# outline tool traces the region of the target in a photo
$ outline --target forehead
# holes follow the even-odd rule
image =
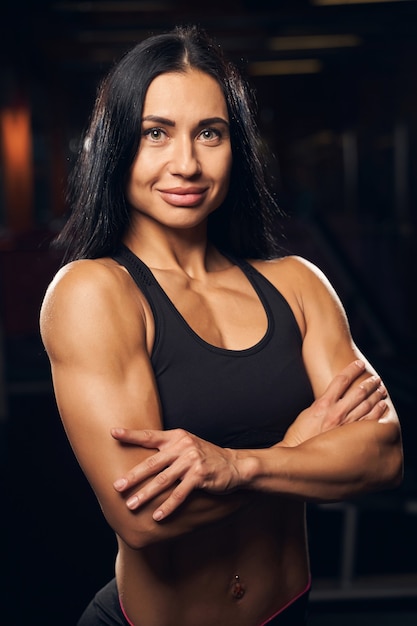
[[[171,72],[162,74],[156,77],[150,84],[145,97],[143,115],[157,115],[172,118],[185,114],[189,115],[193,112],[200,118],[208,118],[214,116],[221,116],[228,120],[227,105],[219,83],[210,75],[195,69],[190,69],[185,72]]]

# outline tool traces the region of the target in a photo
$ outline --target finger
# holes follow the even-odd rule
[[[388,409],[388,403],[382,400],[375,405],[371,411],[360,419],[360,421],[366,421],[370,420],[377,421],[382,418]]]
[[[387,394],[384,387],[380,386],[377,390],[370,395],[347,415],[346,423],[361,420],[370,417],[370,419],[374,419],[376,414],[379,419],[381,410],[385,411],[387,404],[385,401]]]
[[[195,459],[194,455],[185,455],[168,457],[166,454],[160,453],[148,459],[134,470],[130,476],[131,482],[127,486],[132,486],[138,482],[143,482],[152,475],[155,477],[145,485],[136,493],[129,498],[126,503],[130,509],[134,509],[154,498],[184,479],[191,468]],[[197,472],[190,473],[193,477],[195,485],[197,478]],[[151,466],[146,469],[146,465]]]
[[[148,448],[156,448],[164,442],[164,431],[154,430],[139,430],[123,428],[111,428],[111,436],[119,441],[136,445]]]
[[[340,402],[342,408],[345,413],[345,417],[344,421],[355,421],[370,411],[378,401],[386,397],[387,393],[385,388],[382,384],[379,376],[374,375],[362,381],[360,384],[351,387]]]
[[[375,403],[369,397],[377,391],[381,384],[380,378],[376,375],[373,375],[364,380],[359,384],[351,384],[344,395],[340,398],[336,397],[332,400],[325,394],[316,401],[319,412],[327,412],[329,401],[332,406],[325,418],[323,425],[324,430],[335,427],[358,420],[372,409]],[[346,375],[342,373],[339,377],[335,377],[341,379],[339,391],[343,388],[343,379]],[[376,400],[378,402],[384,395],[379,395]],[[334,378],[334,383],[337,382]]]
[[[328,386],[323,396],[327,398],[331,401],[336,401],[343,397],[343,396],[352,384],[365,370],[365,363],[360,360],[356,360],[343,369],[339,374],[334,377]]]
[[[129,498],[126,502],[127,507],[132,510],[136,509],[159,495],[179,482],[182,476],[183,472],[173,466],[172,466],[157,474],[154,479],[147,484],[136,493],[129,497]]]
[[[153,519],[159,522],[165,519],[180,507],[186,499],[196,487],[195,482],[191,477],[181,482],[172,492],[165,502],[161,504],[153,514]]]
[[[127,472],[124,476],[114,481],[113,485],[116,490],[120,492],[124,491],[160,473],[171,463],[175,460],[176,456],[168,456],[166,452],[158,452],[140,463]]]

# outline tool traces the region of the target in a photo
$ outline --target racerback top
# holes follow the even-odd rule
[[[122,246],[113,258],[126,268],[149,302],[155,321],[155,340],[151,356],[151,360],[161,401],[164,429],[183,428],[206,440],[223,447],[240,448],[266,448],[282,440],[286,431],[300,412],[313,402],[313,394],[301,355],[302,341],[300,331],[290,306],[277,289],[247,261],[229,259],[242,270],[258,295],[267,315],[267,330],[262,339],[252,347],[241,350],[231,350],[210,345],[194,332],[176,308],[146,265],[126,247]]]

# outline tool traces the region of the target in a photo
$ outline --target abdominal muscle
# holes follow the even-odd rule
[[[305,527],[305,507],[303,503],[285,499],[277,496],[253,494],[253,501],[251,505],[219,523],[205,527],[174,540],[169,540],[137,550],[131,549],[119,538],[119,552],[116,565],[116,575],[119,593],[128,619],[136,626],[259,626],[304,590],[308,586],[309,572]]]

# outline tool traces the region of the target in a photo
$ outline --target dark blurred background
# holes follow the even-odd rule
[[[67,443],[54,403],[48,363],[38,333],[38,314],[44,291],[61,261],[49,244],[65,220],[65,185],[90,113],[99,80],[115,60],[138,41],[182,23],[198,23],[213,35],[247,76],[257,92],[258,120],[265,141],[276,155],[271,167],[279,200],[284,212],[285,248],[318,264],[330,278],[346,306],[355,340],[383,376],[397,405],[403,427],[406,471],[402,487],[344,504],[309,507],[311,553],[314,582],[312,597],[313,624],[374,624],[417,624],[416,346],[417,342],[416,260],[417,130],[417,1],[304,0],[276,1],[254,0],[197,2],[167,0],[159,2],[6,0],[0,7],[0,393],[3,588],[0,621],[5,626],[71,626],[94,591],[112,575],[115,542]]]

